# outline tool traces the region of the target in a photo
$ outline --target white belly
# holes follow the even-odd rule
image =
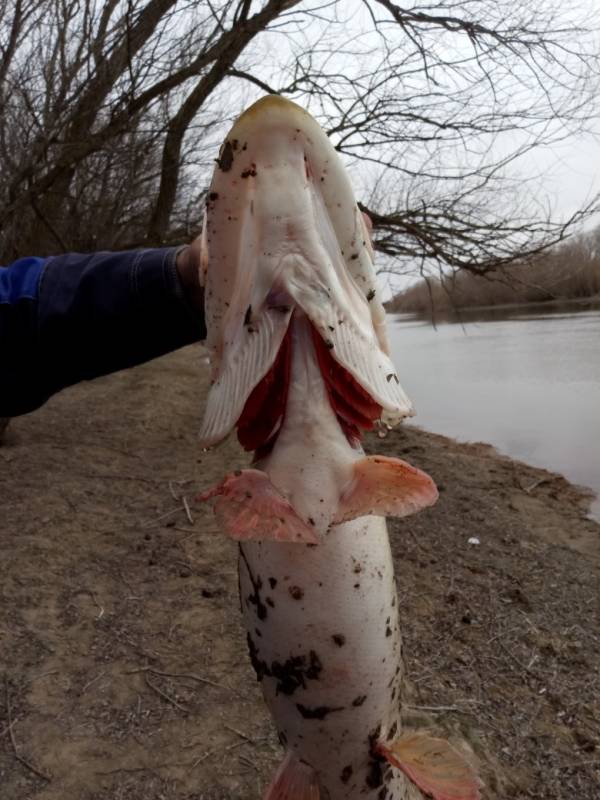
[[[402,675],[401,644],[393,567],[384,518],[364,517],[334,528],[317,547],[264,542],[243,544],[240,553],[240,586],[242,606],[252,661],[283,744],[317,771],[321,785],[331,799],[374,797],[399,800],[407,796],[406,778],[372,755],[371,742],[393,738],[399,727],[399,698]]]

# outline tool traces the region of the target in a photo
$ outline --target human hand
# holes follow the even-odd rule
[[[188,245],[181,248],[177,254],[176,263],[176,267],[182,287],[189,302],[196,308],[202,311],[204,310],[204,294],[203,289],[200,283],[200,277],[202,250],[201,234]]]

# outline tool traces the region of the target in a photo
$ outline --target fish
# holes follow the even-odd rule
[[[415,412],[390,358],[383,303],[377,289],[369,222],[358,207],[346,169],[325,132],[307,111],[281,96],[266,95],[237,119],[219,152],[208,194],[202,236],[202,267],[211,380],[200,437],[202,447],[214,447],[235,429],[242,448],[254,454],[251,468],[236,471],[200,494],[199,501],[212,501],[221,531],[239,543],[239,589],[250,659],[285,752],[264,800],[397,800],[427,796],[442,800],[477,800],[479,781],[470,764],[450,744],[423,731],[403,731],[401,718],[402,646],[394,571],[385,517],[404,517],[434,504],[438,496],[434,482],[426,473],[400,459],[363,453],[361,434],[378,426],[390,427]]]

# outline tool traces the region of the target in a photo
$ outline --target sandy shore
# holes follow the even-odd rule
[[[207,383],[197,348],[189,348],[154,363],[65,391],[37,413],[12,421],[0,450],[0,674],[0,783],[2,800],[257,800],[282,755],[248,661],[237,601],[235,546],[219,537],[210,510],[193,506],[194,494],[247,460],[232,440],[210,453],[200,453],[195,442]],[[404,701],[407,720],[468,739],[481,761],[486,798],[597,799],[600,776],[600,525],[585,518],[586,495],[559,476],[499,456],[485,444],[464,445],[410,427],[382,439],[369,438],[368,450],[401,456],[431,473],[441,490],[437,507],[391,526],[409,681]]]

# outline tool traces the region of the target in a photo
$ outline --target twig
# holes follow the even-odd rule
[[[197,765],[201,763],[211,756],[218,752],[224,753],[232,750],[245,744],[251,740],[244,740],[235,742],[223,748],[217,747],[207,751],[194,762],[192,764],[190,769],[194,769]]]
[[[470,711],[456,706],[438,706],[416,705],[407,705],[405,707],[411,710],[431,712],[434,713],[455,712],[469,714],[474,713]]]
[[[40,680],[48,676],[52,675],[59,674],[60,670],[52,670],[45,672],[38,675],[31,676],[31,680]]]
[[[96,619],[99,620],[104,616],[105,610],[103,606],[98,601],[94,592],[90,590],[87,590],[94,603],[96,604],[99,609],[99,613]]]
[[[193,482],[193,479],[186,479],[182,480],[169,480],[168,484],[170,493],[174,500],[181,500],[181,495],[177,494],[174,488],[174,484],[179,484],[180,489],[184,485]]]
[[[8,725],[4,728],[4,729],[0,731],[0,738],[1,738],[9,732],[11,728],[14,723],[12,722]]]
[[[189,713],[187,708],[179,704],[176,700],[165,693],[161,689],[151,682],[148,676],[148,674],[146,671],[145,677],[145,681],[147,685],[161,697],[168,702],[184,713]]]
[[[238,761],[248,768],[251,768],[258,772],[258,768],[254,762],[253,761],[242,754],[238,756]]]
[[[185,767],[190,765],[188,763],[174,762],[170,763],[154,764],[150,767],[119,767],[111,770],[103,771],[97,771],[93,774],[100,775],[111,775],[123,772],[123,773],[152,772],[162,769],[167,769],[175,767]]]
[[[142,525],[142,529],[148,528],[153,526],[157,523],[166,518],[180,512],[182,509],[185,510],[185,507],[182,505],[176,508],[162,514],[157,517],[153,520],[148,521]]]
[[[141,772],[148,771],[152,771],[147,767],[136,767],[132,768],[120,767],[111,770],[105,771],[96,771],[95,774],[98,775],[110,775],[115,774],[120,772],[131,773]],[[156,769],[161,767],[161,765],[157,765],[152,769]]]
[[[194,522],[186,496],[184,495],[182,498],[183,503],[188,520],[192,526]]]
[[[100,673],[89,681],[83,686],[81,690],[81,694],[82,694],[90,687],[96,682],[103,677],[105,673],[104,672],[100,672]]]
[[[230,687],[224,685],[198,675],[185,673],[171,673],[157,670],[150,667],[144,667],[129,671],[125,674],[147,673],[150,672],[153,674],[163,677],[178,679],[189,679],[215,687],[231,691]]]
[[[5,674],[4,680],[5,686],[5,699],[8,723],[7,729],[10,739],[15,758],[20,763],[41,779],[47,782],[51,782],[51,778],[47,775],[39,770],[23,757],[19,753],[13,729],[14,723],[12,717],[8,680]]]
[[[191,764],[191,769],[194,769],[197,765],[201,763],[219,750],[219,748],[213,748],[213,749],[206,751],[204,754]]]
[[[254,740],[252,739],[241,731],[234,727],[230,725],[225,725],[224,727],[228,730],[236,734],[242,738],[243,739],[249,742],[254,743]]]
[[[523,491],[529,494],[536,488],[544,483],[548,483],[552,482],[557,479],[558,476],[554,476],[552,477],[543,477],[535,481],[528,486],[522,487]]]

